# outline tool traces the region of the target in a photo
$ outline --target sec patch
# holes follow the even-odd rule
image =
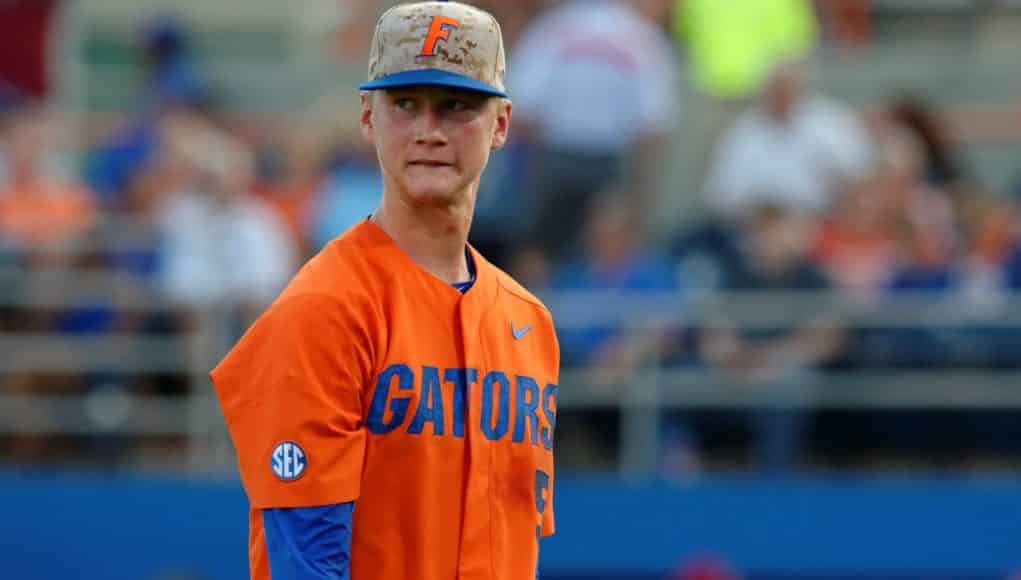
[[[308,462],[308,457],[300,445],[292,441],[285,441],[278,444],[272,452],[270,466],[277,478],[286,482],[294,481],[300,478],[306,470]]]

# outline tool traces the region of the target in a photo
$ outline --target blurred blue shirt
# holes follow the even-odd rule
[[[1015,291],[1021,291],[1021,243],[1019,243],[1013,254],[1007,261],[1004,268],[1005,277],[1008,288]]]
[[[678,273],[671,262],[658,253],[637,254],[610,269],[597,268],[589,260],[581,259],[568,263],[553,277],[552,290],[583,290],[657,291],[681,289],[682,285]],[[587,364],[603,345],[620,334],[621,328],[606,324],[594,324],[589,327],[564,329],[558,332],[562,359],[567,364]]]
[[[311,245],[314,250],[318,250],[351,227],[363,220],[378,208],[382,194],[383,182],[378,166],[354,161],[348,161],[336,167],[310,207],[311,212],[307,219]]]

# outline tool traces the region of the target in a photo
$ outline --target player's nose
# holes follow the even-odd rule
[[[416,143],[423,145],[441,145],[447,143],[447,138],[443,131],[441,113],[430,107],[419,115],[416,120],[415,131]]]

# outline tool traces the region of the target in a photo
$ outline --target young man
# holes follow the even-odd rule
[[[340,236],[310,261],[211,375],[238,454],[243,483],[250,500],[250,560],[252,579],[455,580],[522,580],[536,576],[539,536],[552,535],[553,435],[556,409],[559,351],[550,314],[538,300],[466,244],[480,179],[490,152],[504,145],[512,112],[503,84],[504,57],[500,27],[490,14],[456,2],[425,2],[397,6],[380,17],[373,43],[368,82],[362,86],[362,133],[376,147],[384,179],[381,205],[371,217]]]

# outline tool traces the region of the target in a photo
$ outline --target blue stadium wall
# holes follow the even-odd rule
[[[558,484],[556,501],[558,534],[541,546],[544,580],[620,580],[665,579],[682,562],[700,554],[718,554],[729,560],[750,580],[912,579],[923,580],[1005,580],[1011,572],[1021,570],[1021,481],[1014,479],[711,479],[687,486],[627,485],[614,480],[564,477]],[[13,580],[88,579],[117,580],[218,580],[246,578],[247,504],[238,483],[16,471],[0,472],[2,578]]]

